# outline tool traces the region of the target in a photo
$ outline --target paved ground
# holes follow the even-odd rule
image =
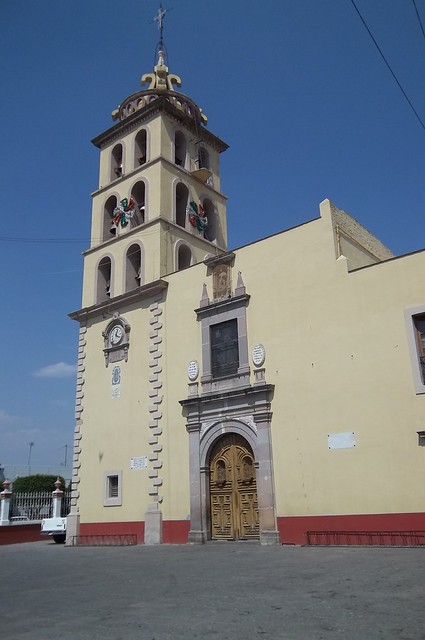
[[[0,547],[0,637],[10,640],[131,640],[254,639],[315,640],[421,640],[425,638],[425,548],[336,548],[260,547],[253,543],[220,543],[193,547],[183,546],[100,548],[70,548],[46,542]]]

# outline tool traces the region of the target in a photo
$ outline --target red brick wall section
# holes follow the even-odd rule
[[[53,538],[41,534],[41,523],[37,523],[33,524],[15,524],[7,526],[0,526],[0,545],[6,545],[40,541],[51,542]]]

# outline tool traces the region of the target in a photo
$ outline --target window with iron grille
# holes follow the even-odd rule
[[[239,365],[238,331],[236,318],[228,321],[213,325],[210,328],[211,360],[211,367],[213,379],[237,374]]]
[[[111,476],[108,478],[109,482],[109,498],[117,498],[118,496],[119,487],[118,476]]]
[[[122,506],[122,482],[121,471],[109,471],[105,473],[105,485],[104,502],[104,506]]]

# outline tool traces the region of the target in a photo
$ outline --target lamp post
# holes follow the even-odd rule
[[[31,463],[31,456],[33,445],[34,447],[34,442],[30,442],[29,445],[28,463],[28,475],[31,475],[31,469],[30,465]]]

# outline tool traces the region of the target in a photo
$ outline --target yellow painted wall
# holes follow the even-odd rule
[[[336,259],[330,207],[324,202],[321,218],[237,250],[233,273],[233,287],[240,270],[250,299],[247,309],[248,349],[261,342],[266,347],[266,381],[274,385],[272,436],[277,515],[342,514],[422,511],[425,502],[424,449],[417,446],[417,431],[423,429],[425,395],[415,395],[403,311],[407,307],[425,304],[425,295],[420,275],[425,268],[425,253],[418,253],[350,272],[344,257]],[[111,366],[104,368],[102,332],[110,319],[89,326],[87,336],[79,505],[82,523],[143,519],[149,501],[147,471],[129,471],[130,456],[149,454],[148,399],[149,310],[144,307],[121,310],[131,327],[129,362],[119,363],[123,371],[122,393],[119,401],[110,399]],[[163,381],[161,470],[163,519],[187,519],[189,511],[189,479],[188,438],[179,401],[187,396],[187,363],[194,359],[202,363],[200,328],[194,309],[198,308],[204,281],[212,299],[212,277],[207,274],[207,267],[202,263],[166,277],[168,286],[161,319]],[[123,469],[123,507],[103,507],[103,476],[105,469]],[[328,433],[356,433],[356,448],[328,451]]]

